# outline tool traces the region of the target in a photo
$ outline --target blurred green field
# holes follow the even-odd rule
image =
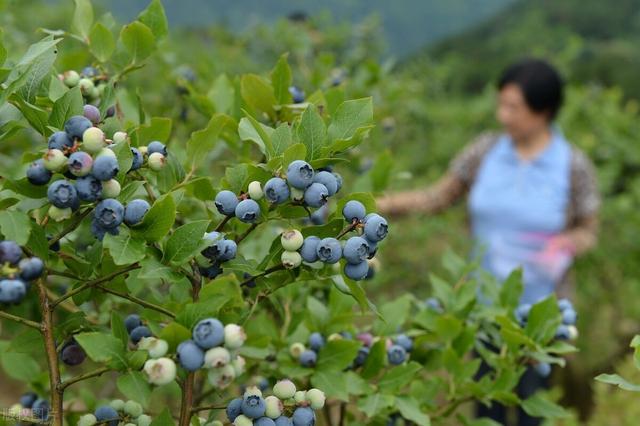
[[[640,250],[638,209],[640,198],[640,122],[637,75],[640,52],[628,45],[639,33],[638,18],[624,28],[616,23],[626,17],[617,12],[607,20],[595,19],[608,14],[593,1],[566,3],[566,20],[545,19],[559,13],[556,3],[549,1],[534,7],[518,3],[505,11],[508,27],[495,22],[432,47],[398,64],[384,57],[385,42],[376,18],[352,24],[326,18],[296,24],[283,20],[238,34],[221,26],[185,29],[175,28],[144,72],[132,73],[127,83],[136,89],[150,116],[174,117],[174,133],[179,139],[204,126],[212,112],[226,112],[220,93],[235,83],[218,75],[242,72],[267,73],[281,54],[288,51],[295,83],[309,94],[338,82],[350,97],[373,96],[376,121],[380,123],[368,141],[360,147],[361,155],[340,168],[355,181],[353,190],[399,190],[425,187],[443,172],[456,152],[480,131],[498,128],[494,118],[494,80],[503,65],[527,53],[545,56],[562,69],[568,82],[566,104],[558,120],[568,139],[587,152],[596,165],[603,198],[600,239],[597,248],[578,260],[572,273],[576,285],[580,352],[570,359],[569,367],[557,375],[555,392],[589,425],[637,425],[637,396],[592,381],[597,374],[615,370],[630,371],[628,342],[640,327]],[[441,257],[448,249],[465,256],[470,247],[464,203],[434,217],[414,216],[392,222],[393,231],[380,258],[381,268],[367,290],[372,300],[381,302],[407,292],[423,298],[430,294],[428,274],[441,272]],[[35,27],[54,29],[67,27],[73,4],[51,7],[41,2],[0,0],[0,23],[9,52],[19,52],[44,34],[32,32]],[[32,132],[20,129],[9,144],[0,147],[2,169],[21,173],[11,161],[30,145],[40,143]],[[59,71],[83,68],[90,60],[73,39],[66,39],[60,44]],[[122,107],[135,111],[137,99],[120,99]],[[632,11],[638,2],[621,2],[620,10]],[[598,23],[612,28],[590,37]],[[554,28],[549,37],[537,37],[544,28]],[[223,160],[212,173],[220,174],[226,165]],[[114,18],[109,15],[100,17],[106,24]],[[545,15],[547,8],[556,14]]]

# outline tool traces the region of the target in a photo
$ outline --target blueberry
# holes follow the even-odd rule
[[[19,401],[20,405],[24,408],[31,408],[33,404],[38,398],[37,394],[33,392],[27,392],[21,396]]]
[[[136,314],[131,314],[126,317],[124,323],[128,333],[131,334],[132,331],[137,327],[141,326],[142,322],[140,316]]]
[[[105,147],[106,143],[105,135],[103,131],[99,128],[95,127],[89,127],[82,135],[82,149],[87,152],[94,154],[98,153]]]
[[[515,312],[515,314],[516,318],[521,325],[523,325],[527,320],[532,307],[531,306],[530,304],[523,304],[518,306]]]
[[[0,264],[8,263],[13,265],[18,264],[22,256],[22,251],[19,245],[13,241],[7,240],[0,242]]]
[[[115,106],[116,105],[112,105],[106,110],[105,115],[106,118],[109,118],[114,116],[116,111]]]
[[[39,397],[33,404],[31,408],[34,416],[42,420],[49,418],[50,405],[48,401]]]
[[[88,67],[83,68],[81,72],[81,76],[89,78],[93,78],[98,76],[99,72],[96,68],[91,66],[86,66]]]
[[[209,257],[210,259],[215,260],[220,262],[224,262],[235,258],[237,251],[237,243],[233,240],[228,240],[224,239],[218,241],[212,246],[206,249],[208,254],[212,255],[214,257]]]
[[[17,279],[2,279],[0,282],[0,303],[18,303],[24,298],[26,294],[27,288],[26,284],[22,281]]]
[[[286,181],[283,179],[277,177],[273,177],[267,181],[264,187],[264,193],[265,197],[270,203],[275,204],[279,204],[284,202],[288,200],[290,195],[290,191]]]
[[[349,278],[355,281],[359,281],[365,279],[367,275],[369,270],[369,266],[367,261],[363,261],[357,264],[348,263],[344,265],[344,274]]]
[[[64,130],[68,136],[69,139],[74,140],[81,140],[84,132],[88,129],[92,127],[91,121],[85,117],[80,115],[75,115],[77,116],[73,116],[66,121],[64,125]]]
[[[364,230],[364,234],[368,240],[377,242],[383,240],[387,236],[388,230],[388,225],[386,220],[382,216],[374,214],[365,219]]]
[[[303,260],[310,263],[318,261],[317,247],[321,240],[316,236],[310,236],[305,238],[302,246],[299,251],[301,255]]]
[[[343,180],[341,175],[335,172],[331,173],[333,174],[337,181],[337,191],[335,192],[339,192],[341,189],[343,184]]]
[[[68,162],[68,160],[64,153],[60,150],[56,149],[49,149],[43,157],[43,166],[48,170],[52,172],[61,172],[65,170]]]
[[[151,337],[152,335],[151,330],[147,327],[143,325],[142,325],[135,327],[130,333],[130,338],[133,343],[136,344],[144,337]]]
[[[36,257],[22,259],[17,266],[20,270],[20,278],[25,281],[31,281],[41,276],[44,270],[44,263],[40,258]]]
[[[164,168],[167,163],[166,158],[165,156],[160,153],[156,152],[149,154],[147,163],[150,169],[154,171],[159,171]]]
[[[243,400],[241,406],[242,413],[247,417],[252,419],[256,419],[264,416],[266,409],[266,405],[264,400],[261,396],[257,395],[247,395]]]
[[[568,309],[573,309],[573,305],[569,299],[565,298],[558,300],[558,307],[560,311],[564,311]]]
[[[62,348],[60,352],[60,358],[65,365],[72,366],[76,366],[80,364],[85,360],[86,356],[85,352],[79,344],[73,340],[71,340],[65,344]]]
[[[302,160],[295,160],[288,165],[287,172],[287,180],[290,185],[295,188],[300,189],[305,189],[311,185],[314,181],[314,171],[310,164]]]
[[[295,409],[292,417],[293,425],[296,426],[314,426],[316,421],[315,412],[309,407],[299,407]]]
[[[63,77],[62,81],[66,86],[71,88],[76,86],[80,80],[80,76],[76,71],[72,70],[68,70],[63,73]]]
[[[255,201],[251,199],[245,199],[237,204],[235,211],[235,216],[243,222],[248,223],[253,223],[259,218],[261,213],[259,204]]]
[[[119,422],[119,415],[117,411],[113,408],[107,405],[98,407],[95,411],[94,414],[98,422],[102,423],[108,421],[107,426],[117,426]]]
[[[86,104],[83,108],[83,115],[93,123],[91,124],[97,125],[101,120],[100,113],[99,109],[95,107],[96,106],[90,104]]]
[[[562,323],[566,325],[573,325],[576,323],[577,317],[575,310],[571,309],[567,309],[562,312]]]
[[[124,208],[121,203],[114,199],[106,199],[97,204],[94,214],[94,218],[99,226],[105,229],[114,229],[122,223],[124,216]]]
[[[261,417],[257,419],[253,422],[253,426],[276,426],[276,424],[273,419],[272,419],[268,417]]]
[[[241,405],[242,407],[243,398],[235,398],[227,404],[226,413],[229,422],[233,422],[242,412]]]
[[[406,351],[401,345],[394,344],[387,350],[387,354],[389,363],[393,365],[398,365],[403,363],[406,359]]]
[[[354,219],[358,219],[359,221],[363,221],[366,214],[365,206],[360,202],[356,200],[349,200],[344,206],[342,212],[344,217],[347,222],[353,222]]]
[[[310,216],[310,220],[312,224],[317,225],[322,225],[326,223],[327,221],[328,213],[328,209],[327,204],[325,204],[313,212]]]
[[[50,185],[47,191],[47,195],[50,202],[55,206],[62,209],[65,208],[72,207],[78,199],[78,195],[75,186],[71,182],[64,180],[57,180]]]
[[[78,151],[73,153],[69,156],[68,162],[69,172],[76,176],[85,176],[90,173],[93,164],[93,160],[91,156],[87,153],[82,151]]]
[[[434,297],[430,297],[425,300],[425,302],[426,308],[439,313],[443,311],[443,309],[438,299]]]
[[[141,199],[135,199],[128,203],[125,208],[124,217],[124,222],[128,225],[132,226],[142,222],[144,215],[149,211],[150,207],[149,203],[145,200]]]
[[[343,256],[347,261],[347,262],[355,265],[360,263],[366,260],[369,255],[369,245],[366,239],[358,236],[354,236],[347,240],[343,249]]]
[[[166,157],[168,153],[165,145],[158,141],[152,141],[152,142],[148,144],[147,149],[148,154],[150,155],[153,153],[159,153]]]
[[[214,203],[219,213],[220,213],[226,216],[230,216],[234,214],[237,206],[239,202],[238,198],[234,192],[227,190],[223,190],[216,195]]]
[[[544,377],[548,377],[551,373],[551,369],[552,371],[551,365],[548,363],[539,363],[534,366],[534,369],[539,376]]]
[[[561,324],[558,328],[555,335],[555,338],[561,340],[570,340],[571,336],[571,333],[568,325]]]
[[[48,149],[57,149],[63,151],[66,149],[73,147],[73,141],[66,132],[62,131],[58,131],[53,133],[48,139]]]
[[[29,182],[35,185],[43,185],[47,184],[50,180],[52,176],[51,171],[47,170],[44,165],[44,162],[41,158],[31,163],[27,170],[26,175]]]
[[[195,371],[201,368],[204,364],[204,353],[200,347],[192,340],[188,340],[179,344],[176,350],[178,357],[178,361],[183,368],[188,371]]]
[[[304,203],[311,207],[317,208],[321,207],[326,204],[328,199],[329,193],[327,188],[323,184],[319,183],[312,183],[304,192]]]
[[[101,197],[103,188],[102,182],[95,178],[94,176],[89,175],[77,179],[75,185],[78,195],[79,199],[83,201],[96,201]]]
[[[342,256],[342,248],[339,241],[337,239],[329,237],[323,239],[318,243],[316,251],[317,253],[318,259],[326,263],[334,264],[338,262]]]
[[[138,170],[143,164],[144,159],[142,153],[137,148],[133,147],[131,147],[132,160],[132,164],[130,170],[128,171],[131,171]]]
[[[338,183],[335,175],[327,171],[321,171],[316,173],[313,178],[313,182],[319,183],[323,185],[327,188],[329,196],[333,196],[337,192],[338,188]]]
[[[317,361],[317,354],[313,350],[307,349],[300,354],[299,361],[302,366],[305,367],[311,368],[315,366]]]
[[[408,336],[404,334],[401,334],[397,336],[394,343],[404,348],[406,352],[411,352],[413,348],[413,340]]]
[[[305,94],[303,90],[295,86],[289,86],[288,90],[292,97],[293,102],[296,103],[303,103],[305,99]]]
[[[378,242],[376,241],[372,241],[368,239],[365,236],[365,240],[366,240],[369,247],[368,256],[366,258],[371,259],[376,255],[378,246]]]
[[[222,344],[224,340],[224,326],[220,321],[214,318],[208,318],[197,323],[193,330],[193,339],[197,345],[204,349],[208,349]]]
[[[119,167],[117,159],[113,157],[109,156],[100,156],[96,158],[93,164],[92,175],[101,181],[107,181],[113,178],[117,175],[119,171]]]
[[[325,345],[325,341],[323,335],[317,332],[313,332],[309,337],[309,345],[310,349],[316,352],[319,352],[321,348]]]
[[[365,346],[362,346],[358,351],[353,363],[354,367],[359,367],[363,365],[368,357],[370,351],[369,347]]]

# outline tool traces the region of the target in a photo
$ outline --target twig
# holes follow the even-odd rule
[[[263,277],[267,275],[277,271],[284,270],[285,266],[283,264],[279,264],[272,267],[257,275],[248,278],[239,285],[242,287],[247,285],[251,282],[258,278]]]
[[[132,302],[149,309],[154,310],[175,319],[175,314],[168,310],[162,307],[152,303],[144,300],[135,296],[120,292],[109,288],[102,285],[96,285],[95,287],[101,290],[124,299],[126,299]]]
[[[225,216],[224,218],[218,225],[215,229],[216,232],[220,232],[226,224],[233,216]]]
[[[358,219],[354,219],[351,225],[350,225],[341,231],[336,238],[336,239],[340,239],[341,238],[348,233],[356,229],[359,223]]]
[[[235,242],[238,244],[242,241],[254,230],[259,226],[259,223],[253,223],[243,234],[236,238]]]
[[[47,274],[50,275],[60,276],[69,278],[80,281],[82,279],[75,275],[67,272],[62,271],[58,271],[51,269],[47,269]]]
[[[41,323],[38,323],[18,316],[8,313],[4,311],[0,311],[0,317],[14,321],[29,327],[34,328],[40,331],[42,327]]]
[[[96,370],[79,375],[67,380],[60,383],[57,387],[58,391],[63,391],[69,386],[75,383],[88,379],[95,377],[98,377],[103,374],[111,370],[107,367],[103,367]]]
[[[155,202],[156,198],[152,188],[147,180],[145,178],[144,183],[144,187],[152,203]]]
[[[77,216],[76,216],[75,220],[71,223],[57,235],[50,240],[48,245],[50,249],[54,245],[61,239],[68,234],[77,228],[77,227],[82,221],[94,208],[87,208]]]

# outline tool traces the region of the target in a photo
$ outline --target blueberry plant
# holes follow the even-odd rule
[[[127,83],[131,72],[155,78],[151,59],[169,32],[162,4],[155,0],[134,20],[117,31],[108,14],[96,19],[89,0],[77,0],[70,31],[51,30],[21,56],[12,57],[0,43],[0,141],[19,144],[22,156],[1,172],[0,253],[1,364],[6,375],[29,385],[5,417],[33,423],[69,424],[208,425],[418,424],[445,423],[450,417],[463,424],[492,424],[487,420],[471,420],[457,409],[470,401],[522,405],[530,413],[547,417],[562,416],[563,410],[540,394],[521,400],[513,391],[527,366],[536,365],[545,374],[574,348],[564,340],[572,336],[570,306],[551,297],[531,307],[517,307],[522,285],[517,273],[500,285],[451,253],[444,258],[448,280],[432,276],[433,298],[425,302],[408,295],[376,305],[366,296],[367,280],[374,279],[391,225],[377,210],[372,194],[352,191],[341,175],[374,126],[372,98],[347,99],[341,88],[305,92],[297,87],[285,53],[267,75],[245,74],[225,79],[213,102],[199,105],[208,115],[202,126],[174,125],[174,117],[146,117],[145,96]],[[91,65],[78,70],[57,69],[57,56],[71,44],[91,54]],[[481,378],[475,376],[483,359],[493,370]]]

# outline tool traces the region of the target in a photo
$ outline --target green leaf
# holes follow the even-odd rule
[[[156,200],[144,217],[143,222],[132,231],[133,235],[142,237],[149,242],[156,242],[162,239],[170,230],[175,220],[176,212],[176,205],[170,192],[162,197]]]
[[[193,167],[200,165],[207,155],[216,145],[222,132],[227,128],[233,128],[235,124],[234,120],[226,114],[214,114],[204,129],[193,132],[187,142],[187,153],[188,163]]]
[[[341,104],[332,118],[332,121],[328,129],[328,134],[331,141],[343,139],[347,139],[353,136],[358,128],[370,125],[373,121],[373,110],[372,97],[346,101]]]
[[[329,312],[326,306],[313,296],[309,296],[307,299],[307,309],[314,324],[315,328],[320,328],[325,325],[329,318]]]
[[[164,409],[160,415],[155,417],[151,423],[150,426],[175,426],[175,423],[173,419],[170,411],[168,407]]]
[[[167,242],[164,254],[164,259],[169,262],[180,265],[199,252],[203,247],[203,236],[206,231],[210,221],[206,220],[199,220],[183,225],[176,229]]]
[[[615,385],[625,390],[635,392],[640,392],[640,384],[634,384],[623,378],[617,374],[600,374],[594,379],[600,382]]]
[[[263,154],[265,154],[268,160],[274,157],[275,153],[271,139],[274,129],[259,122],[246,112],[245,111],[246,117],[241,120],[238,127],[238,130],[241,140],[249,140],[257,144]]]
[[[136,134],[138,145],[147,145],[152,141],[160,141],[166,143],[170,138],[172,126],[172,121],[170,118],[160,117],[152,117],[149,124],[141,124],[136,131]]]
[[[118,312],[114,311],[111,314],[111,328],[113,336],[120,340],[123,346],[126,347],[129,341],[129,337],[124,321]]]
[[[159,337],[167,342],[169,346],[169,352],[175,352],[176,347],[182,342],[191,338],[191,331],[181,324],[177,322],[171,322],[161,330]]]
[[[138,21],[133,22],[124,26],[120,34],[120,38],[126,50],[132,58],[132,62],[135,63],[139,62],[147,58],[152,53],[155,48],[155,38],[150,28],[144,24]]]
[[[63,96],[62,96],[55,101],[48,121],[50,125],[58,129],[64,129],[64,124],[71,116],[78,115],[82,115],[84,102],[79,85],[67,91]]]
[[[274,152],[274,156],[278,156],[284,153],[291,146],[292,142],[292,137],[291,128],[288,123],[283,123],[274,130],[271,136],[271,141],[273,148]],[[304,159],[305,157],[304,155],[299,159]]]
[[[518,268],[511,272],[511,274],[503,282],[500,289],[500,301],[501,305],[510,309],[511,310],[515,309],[518,305],[523,290],[522,273],[522,268]]]
[[[342,371],[352,363],[356,356],[361,345],[361,343],[353,340],[340,339],[327,342],[320,351],[316,368],[323,371],[336,370]]]
[[[5,210],[0,212],[0,229],[5,239],[14,241],[19,245],[25,245],[28,241],[30,236],[31,230],[30,220],[26,213],[14,210]]]
[[[292,83],[292,72],[287,60],[288,56],[288,53],[284,53],[280,57],[270,75],[275,97],[278,103],[282,105],[291,103],[291,95],[289,92],[289,88]]]
[[[146,254],[146,245],[144,240],[135,237],[124,227],[120,227],[119,235],[106,234],[103,241],[103,246],[108,249],[116,265],[129,265],[143,259]]]
[[[4,30],[0,29],[0,66],[3,65],[6,59],[7,55],[7,51],[4,45],[3,40],[3,31]],[[0,83],[2,80],[2,78],[0,78]]]
[[[190,330],[194,327],[197,322],[208,317],[216,317],[220,308],[226,304],[230,300],[231,296],[227,294],[218,294],[196,303],[190,303],[186,305],[183,311],[176,316],[176,321]]]
[[[379,389],[383,392],[393,393],[403,386],[409,383],[413,379],[415,378],[417,372],[421,370],[422,366],[416,362],[410,361],[409,363],[391,368],[392,369],[387,370],[379,382]]]
[[[117,380],[117,389],[128,399],[134,400],[145,406],[148,404],[148,401],[151,394],[151,388],[144,374],[138,371],[131,371],[127,373],[120,375]]]
[[[273,108],[278,102],[274,94],[274,89],[269,82],[259,75],[253,74],[246,74],[241,77],[240,85],[241,95],[247,105],[258,112],[267,114],[270,118],[275,118],[275,113]]]
[[[334,370],[330,371],[318,370],[311,377],[311,383],[315,388],[322,389],[325,393],[327,397],[334,398],[347,402],[348,402],[348,394],[346,390],[347,386],[345,376],[343,372]]]
[[[40,367],[34,358],[29,355],[22,353],[8,352],[4,352],[4,348],[0,348],[2,353],[0,353],[0,362],[6,374],[11,378],[25,382],[31,382],[37,379],[37,378],[40,373]]]
[[[386,394],[379,392],[377,392],[364,398],[360,398],[357,403],[359,410],[363,412],[366,416],[370,418],[375,416],[388,408],[394,406],[395,400],[395,396]]]
[[[78,33],[82,38],[87,39],[90,30],[93,23],[94,18],[93,9],[90,0],[75,0],[75,9],[72,22],[72,29]]]
[[[20,96],[13,94],[10,99],[12,103],[18,108],[25,118],[31,125],[37,131],[44,136],[48,136],[51,132],[48,128],[48,112],[44,109],[25,101],[21,94]]]
[[[537,393],[532,396],[522,401],[522,407],[525,412],[531,416],[535,417],[552,418],[565,418],[569,416],[569,413],[560,406],[542,396],[542,393]]]
[[[309,104],[302,115],[296,131],[299,139],[307,148],[307,160],[312,160],[319,157],[321,148],[325,146],[327,142],[327,130],[324,122],[322,118],[319,114],[317,108],[314,104]]]
[[[127,364],[125,357],[125,347],[119,339],[109,334],[97,332],[87,332],[76,334],[74,337],[84,350],[89,358],[96,362],[113,362],[115,368],[124,368]]]
[[[555,295],[551,296],[533,305],[527,320],[527,324],[525,330],[526,334],[539,343],[548,343],[555,335],[557,328],[561,321]]]
[[[115,42],[114,37],[110,30],[98,21],[93,27],[89,36],[89,48],[92,54],[101,62],[106,62],[112,55],[115,49]]]
[[[31,231],[27,245],[33,252],[37,256],[41,258],[45,263],[49,256],[48,240],[46,238],[44,227],[41,226],[34,221],[31,221]]]
[[[138,20],[148,26],[151,30],[156,39],[160,39],[164,37],[168,34],[168,24],[165,11],[160,0],[153,0],[145,10],[140,13]]]
[[[395,402],[403,418],[410,420],[416,424],[420,426],[430,426],[430,421],[429,416],[425,414],[421,411],[419,402],[415,398],[408,396],[397,396]]]
[[[385,361],[387,356],[385,339],[381,339],[372,345],[360,374],[365,379],[371,379],[377,375],[382,370],[385,365]]]
[[[292,145],[284,152],[282,164],[285,169],[287,168],[289,164],[295,160],[304,160],[306,156],[307,150],[305,145],[301,143],[297,143]]]

